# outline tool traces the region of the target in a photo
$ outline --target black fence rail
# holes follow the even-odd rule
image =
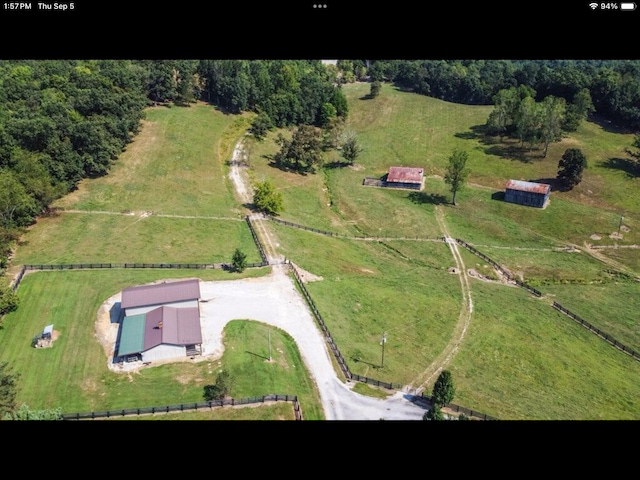
[[[332,352],[342,371],[346,378],[351,379],[352,375],[343,357],[331,336],[329,331],[323,320],[321,315],[306,288],[299,273],[294,265],[290,263],[290,267],[293,273],[297,283],[305,298],[318,324],[322,330]]]
[[[25,265],[24,265],[20,268],[19,272],[11,283],[10,288],[14,291],[16,291],[26,271],[27,270]]]
[[[269,216],[270,219],[276,223],[294,228],[300,229],[331,237],[353,239],[379,241],[388,240],[404,240],[437,241],[445,241],[445,237],[436,237],[428,238],[415,236],[411,237],[403,236],[405,237],[386,237],[362,235],[349,235],[328,231],[306,226],[283,220],[273,216]]]
[[[176,412],[194,411],[226,406],[233,406],[271,402],[280,402],[278,401],[292,402],[293,406],[294,414],[296,420],[302,420],[302,415],[297,396],[291,395],[268,394],[260,397],[247,397],[239,399],[224,399],[193,403],[185,403],[179,404],[126,409],[71,413],[63,414],[62,420],[78,420],[107,418]]]
[[[468,250],[472,253],[481,258],[498,270],[506,277],[511,281],[512,281],[519,286],[525,289],[537,297],[541,297],[542,293],[538,290],[523,282],[515,278],[509,271],[493,260],[475,248],[464,241],[460,239],[456,238],[455,240],[458,244],[462,246]]]
[[[134,268],[138,269],[145,268],[178,269],[220,269],[227,270],[231,268],[231,265],[227,263],[138,263],[90,263],[82,264],[25,264],[22,268],[26,270],[58,270],[81,269],[113,269]],[[246,265],[247,268],[255,268],[264,266],[263,262],[253,262]]]
[[[351,379],[364,383],[369,384],[376,386],[385,388],[391,390],[399,390],[403,388],[403,385],[394,383],[385,382],[375,379],[368,377],[357,375],[359,374],[351,373]]]
[[[575,321],[612,345],[627,354],[640,361],[640,353],[637,352],[621,343],[610,335],[593,325],[584,319],[575,314],[558,303],[554,301],[551,306]]]
[[[481,412],[466,408],[452,403],[447,404],[443,405],[443,407],[454,412],[462,413],[469,417],[476,419],[487,420],[500,420]],[[428,404],[433,405],[433,397],[429,395],[422,393],[421,398],[425,400]]]
[[[268,260],[263,247],[252,224],[250,217],[247,215],[245,219],[259,253],[262,260],[261,266],[266,266],[270,264]]]

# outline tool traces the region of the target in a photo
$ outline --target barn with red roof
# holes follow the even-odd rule
[[[201,354],[202,337],[200,319],[200,291],[198,279],[184,280],[143,285],[126,288],[122,291],[121,309],[124,313],[120,323],[115,355],[120,361],[135,361],[150,362],[175,358],[182,358]]]

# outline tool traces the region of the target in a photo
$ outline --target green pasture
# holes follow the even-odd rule
[[[414,380],[444,348],[450,337],[458,317],[461,299],[459,278],[446,272],[452,260],[448,247],[442,242],[388,242],[383,243],[337,239],[279,225],[273,225],[283,252],[297,266],[323,278],[305,284],[351,372],[389,382],[407,384]],[[380,341],[384,331],[387,335],[383,369]]]
[[[455,403],[506,420],[628,420],[637,419],[640,408],[640,362],[618,350],[550,306],[546,300],[536,298],[521,289],[483,282],[473,281],[472,292],[474,309],[470,327],[457,353],[447,367],[452,373],[456,387]]]
[[[118,373],[108,370],[106,353],[94,334],[98,309],[104,300],[127,286],[168,278],[198,277],[204,280],[219,280],[228,278],[228,273],[217,270],[196,271],[182,270],[161,271],[153,270],[124,270],[39,272],[26,275],[18,291],[24,301],[17,311],[5,316],[0,333],[1,352],[0,361],[7,361],[20,375],[17,401],[36,409],[62,406],[64,413],[82,411],[130,408],[202,401],[203,386],[213,382],[220,369],[227,367],[234,377],[231,396],[242,398],[274,393],[297,395],[305,411],[305,418],[319,419],[322,415],[317,394],[292,339],[283,331],[254,322],[244,321],[230,321],[225,330],[225,352],[220,359],[169,364],[143,369],[135,373]],[[59,336],[50,348],[36,349],[30,346],[32,338],[51,322]],[[267,335],[270,336],[272,362],[267,362],[269,347]],[[242,276],[261,274],[259,270],[247,270]]]
[[[156,107],[148,109],[140,133],[114,163],[108,175],[99,178],[83,180],[76,191],[57,201],[54,206],[70,209],[115,211],[149,211],[160,214],[215,216],[233,216],[243,212],[235,200],[232,185],[227,176],[227,162],[231,157],[235,143],[249,125],[250,116],[234,116],[226,115],[208,105],[199,104],[185,108]]]
[[[374,99],[364,99],[370,88],[369,83],[353,83],[342,87],[349,104],[349,115],[347,127],[356,132],[364,150],[358,160],[366,177],[384,173],[389,165],[423,166],[426,175],[442,175],[453,149],[462,149],[469,153],[470,182],[501,190],[508,179],[536,180],[556,177],[559,160],[567,148],[580,148],[589,162],[581,183],[570,192],[558,193],[556,196],[602,207],[616,211],[640,212],[640,197],[634,194],[640,182],[640,177],[629,176],[615,159],[626,159],[628,155],[625,150],[633,144],[633,134],[618,133],[596,122],[583,122],[576,132],[566,135],[561,142],[551,144],[544,159],[541,148],[521,153],[516,140],[485,142],[482,137],[482,129],[493,106],[472,106],[452,104],[438,99],[399,90],[388,84],[383,85],[379,96]]]
[[[545,297],[555,301],[628,347],[640,353],[640,283],[632,281],[624,281],[590,285],[552,285],[544,286]]]
[[[341,234],[412,238],[378,241],[336,238],[270,223],[282,254],[304,269],[323,279],[305,284],[352,372],[389,382],[408,384],[420,376],[449,343],[460,313],[462,296],[460,277],[446,270],[456,264],[447,244],[427,240],[443,235],[435,215],[437,206],[451,235],[463,239],[543,291],[541,300],[519,288],[470,278],[473,311],[468,331],[449,364],[457,389],[454,403],[503,419],[636,419],[640,410],[640,364],[549,306],[552,298],[632,348],[640,346],[636,282],[607,272],[615,268],[583,252],[552,251],[567,244],[629,247],[640,244],[640,198],[636,193],[640,179],[628,176],[612,159],[623,158],[632,138],[588,121],[558,144],[551,145],[545,159],[538,148],[522,154],[511,141],[485,143],[479,133],[493,107],[457,105],[395,89],[386,83],[378,97],[366,100],[370,85],[357,83],[342,86],[350,105],[347,128],[355,132],[363,151],[352,167],[327,167],[306,176],[270,167],[268,157],[277,151],[274,131],[262,142],[248,140],[250,177],[253,182],[269,179],[284,196],[282,219]],[[22,239],[12,264],[95,262],[228,262],[236,248],[246,251],[249,263],[260,259],[227,175],[226,162],[251,117],[226,115],[207,105],[150,109],[141,131],[105,177],[83,181],[77,190],[56,203],[58,207],[95,213],[61,213],[40,219]],[[300,396],[304,419],[322,418],[317,396],[288,335],[272,330],[271,340],[280,343],[275,363],[265,362],[265,325],[253,322],[231,322],[225,332],[226,351],[219,361],[163,365],[122,376],[107,370],[105,353],[94,336],[94,321],[99,304],[123,287],[167,277],[167,270],[95,270],[28,273],[19,289],[21,308],[5,317],[0,331],[1,357],[21,372],[19,399],[35,409],[63,405],[64,412],[147,406],[151,391],[156,405],[199,401],[203,385],[214,381],[217,370],[226,366],[238,380],[231,395],[239,397],[288,392]],[[582,149],[589,163],[581,184],[569,192],[553,192],[545,210],[511,204],[496,198],[509,178],[531,180],[555,177],[559,157],[569,146]],[[381,177],[391,165],[420,166],[426,170],[425,188],[420,192],[362,186],[364,177]],[[441,178],[451,153],[458,147],[469,152],[470,182],[457,196],[458,206],[449,205],[451,194]],[[612,259],[640,275],[640,255],[636,248],[611,248],[596,250],[603,260]],[[31,349],[30,339],[50,322],[61,335],[51,349]],[[460,248],[466,267],[498,280],[486,262]],[[232,274],[218,270],[182,270],[170,275],[226,280]],[[383,331],[387,338],[382,369],[380,341]],[[338,152],[330,152],[327,163],[341,161]],[[165,217],[159,215],[218,217],[205,219]],[[615,237],[622,214],[624,219],[621,239]],[[242,275],[260,275],[268,269],[248,270]]]
[[[54,216],[41,218],[24,236],[13,260],[15,264],[75,263],[213,263],[230,262],[236,247],[247,253],[247,262],[260,262],[261,258],[245,220],[240,218],[226,220],[193,218],[145,217],[122,215],[67,213],[60,213]]]

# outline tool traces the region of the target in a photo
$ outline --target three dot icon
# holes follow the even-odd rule
[[[314,4],[313,7],[314,9],[318,8],[322,8],[326,9],[327,8],[327,4]]]

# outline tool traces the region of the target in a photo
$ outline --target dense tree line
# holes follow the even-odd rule
[[[452,102],[468,104],[493,104],[493,98],[500,90],[523,86],[529,87],[535,92],[534,100],[541,101],[548,96],[563,98],[568,103],[572,103],[577,94],[584,89],[588,89],[595,108],[595,112],[609,120],[632,130],[640,130],[640,60],[411,60],[379,60],[373,61],[350,60],[338,62],[343,81],[353,81],[363,78],[363,67],[370,80],[394,82],[399,87]]]
[[[5,268],[9,245],[19,236],[20,228],[29,224],[57,198],[75,188],[80,179],[106,174],[113,161],[137,133],[146,107],[158,103],[188,105],[196,100],[205,100],[233,113],[257,111],[266,126],[313,125],[319,127],[330,125],[347,116],[347,102],[335,78],[320,61],[175,60],[0,60],[0,269]]]

